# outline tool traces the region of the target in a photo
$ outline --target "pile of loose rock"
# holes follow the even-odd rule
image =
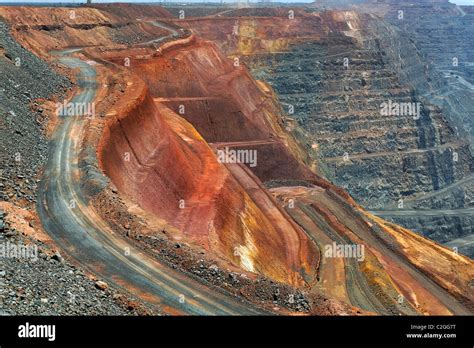
[[[48,148],[47,141],[43,133],[44,122],[47,120],[39,100],[51,98],[53,94],[60,94],[59,99],[71,86],[70,80],[52,70],[48,64],[31,53],[18,44],[10,34],[7,25],[0,21],[0,71],[2,71],[0,79],[0,199],[7,201],[25,200],[34,204],[37,185],[37,172],[46,161]]]
[[[130,315],[159,314],[147,308],[137,301],[117,292],[103,281],[93,279],[85,274],[82,270],[67,261],[57,252],[40,242],[32,240],[10,227],[6,220],[6,214],[0,210],[0,315]]]

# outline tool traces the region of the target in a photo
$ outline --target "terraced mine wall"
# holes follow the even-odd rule
[[[467,142],[455,132],[455,125],[442,105],[436,105],[424,96],[428,90],[441,88],[444,83],[407,34],[385,22],[367,15],[359,16],[346,11],[331,23],[332,11],[315,17],[304,38],[292,38],[290,34],[280,33],[262,18],[245,17],[227,20],[228,29],[232,34],[232,25],[239,27],[239,34],[227,36],[209,30],[205,20],[187,21],[188,25],[206,37],[214,38],[230,56],[239,56],[251,68],[254,76],[267,82],[277,93],[283,108],[306,132],[306,142],[318,149],[318,155],[313,156],[321,173],[334,182],[348,190],[355,199],[369,209],[442,243],[473,233],[473,217],[464,209],[471,207],[473,159]],[[419,105],[419,115],[381,115],[381,104],[390,103]],[[275,21],[283,28],[289,20],[274,16]],[[289,24],[295,28],[306,25],[307,18],[296,24]],[[390,213],[397,210],[406,210],[407,214]],[[459,212],[446,212],[459,209]]]
[[[437,2],[429,1],[412,3],[404,1],[400,2],[387,1],[387,6],[373,6],[372,11],[383,17],[395,27],[401,29],[406,36],[416,45],[419,51],[426,59],[426,63],[432,72],[430,86],[424,91],[431,101],[443,106],[445,111],[460,131],[464,131],[464,135],[470,135],[472,140],[472,123],[467,115],[472,114],[472,104],[470,98],[465,98],[472,90],[472,80],[474,75],[472,62],[473,50],[470,39],[474,31],[473,17],[474,13],[474,6],[457,6],[447,1],[441,4]],[[418,83],[412,83],[418,88]],[[400,18],[399,12],[404,15]]]
[[[373,13],[389,22],[393,26],[388,26],[382,21],[374,22],[378,27],[380,41],[383,48],[392,59],[390,63],[397,71],[401,81],[415,90],[418,98],[424,103],[437,106],[441,112],[457,138],[462,140],[461,151],[466,164],[470,168],[462,178],[457,170],[454,180],[450,183],[438,185],[435,191],[409,200],[408,205],[428,212],[420,212],[418,218],[413,211],[409,217],[387,217],[418,231],[423,231],[437,240],[443,242],[456,236],[462,237],[447,243],[472,257],[474,250],[467,241],[472,237],[473,195],[474,185],[472,179],[472,159],[473,147],[472,124],[474,105],[472,77],[473,59],[472,37],[474,32],[473,18],[474,6],[457,6],[447,1],[386,1],[376,3],[369,1],[359,7],[361,11]],[[451,151],[455,159],[459,159],[459,151],[455,149]]]
[[[413,7],[401,8],[407,16],[405,22],[392,18],[393,11],[387,16],[392,24],[393,35],[380,35],[382,47],[389,53],[392,65],[396,66],[402,81],[412,87],[423,104],[429,105],[441,114],[453,134],[452,139],[459,144],[442,151],[443,156],[440,162],[435,155],[432,159],[440,164],[431,165],[433,188],[407,200],[406,205],[411,208],[428,211],[417,216],[394,217],[390,219],[407,227],[424,233],[437,241],[445,242],[456,237],[461,237],[460,241],[449,242],[449,245],[472,257],[474,250],[467,244],[462,244],[462,238],[473,234],[474,212],[470,210],[474,205],[473,159],[472,136],[468,134],[474,108],[471,88],[463,83],[458,82],[459,78],[463,81],[469,77],[469,56],[471,49],[465,41],[473,29],[472,20],[469,24],[464,16],[460,16],[455,7],[450,4],[445,7],[423,6],[421,4]],[[462,57],[464,63],[450,69],[449,64],[453,64],[453,57]],[[440,211],[439,215],[428,216],[429,210]],[[435,121],[434,125],[439,129],[446,126]],[[426,46],[430,46],[435,53],[431,55]],[[433,22],[441,23],[441,27],[433,27]],[[450,38],[450,42],[443,41],[446,36]],[[414,23],[415,30],[407,23]],[[423,23],[429,26],[422,29]],[[425,38],[428,31],[430,39]],[[412,30],[419,33],[414,35]]]
[[[278,71],[269,81],[277,90],[283,103],[295,106],[295,115],[320,147],[322,159],[328,167],[328,177],[349,191],[356,199],[370,209],[383,209],[392,207],[405,197],[439,190],[470,175],[472,159],[467,144],[458,141],[439,109],[428,105],[421,111],[419,120],[414,120],[412,116],[394,116],[383,117],[380,113],[380,104],[391,101],[423,104],[412,92],[409,87],[401,84],[396,75],[376,52],[360,53],[350,70],[344,71],[341,59],[323,63],[315,71],[306,71],[298,64],[307,52],[317,52],[313,61],[322,61],[325,55],[331,55],[346,51],[348,46],[331,46],[337,50],[324,52],[325,44],[316,43],[302,46],[295,50],[295,59],[282,57],[283,63],[274,70]],[[450,225],[438,237],[449,231]],[[458,231],[460,235],[471,231]]]

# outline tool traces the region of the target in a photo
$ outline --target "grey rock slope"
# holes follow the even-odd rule
[[[1,73],[0,84],[0,175],[3,186],[0,198],[4,200],[25,200],[33,203],[35,198],[37,174],[46,159],[48,146],[42,130],[45,119],[40,108],[35,100],[51,97],[54,92],[63,91],[71,86],[68,79],[54,72],[46,63],[23,48],[10,36],[7,25],[0,21],[0,69]],[[32,108],[38,110],[33,112]]]
[[[154,312],[148,310],[138,302],[123,295],[100,281],[96,281],[86,276],[85,272],[65,260],[58,251],[54,253],[49,246],[21,234],[6,222],[7,215],[0,209],[0,315],[136,315]]]

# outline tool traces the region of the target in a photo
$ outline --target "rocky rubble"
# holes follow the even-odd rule
[[[260,277],[254,280],[249,279],[246,274],[232,271],[228,269],[220,267],[213,263],[211,259],[201,258],[193,254],[190,247],[184,245],[176,244],[174,250],[167,245],[169,241],[162,239],[145,237],[139,239],[147,246],[151,246],[160,259],[165,260],[175,268],[179,267],[182,271],[187,272],[210,284],[241,297],[250,301],[258,301],[262,305],[268,307],[273,305],[273,309],[284,309],[299,312],[308,312],[312,309],[310,303],[308,296],[301,291],[275,282],[263,277]]]
[[[60,253],[52,249],[45,244],[28,238],[8,225],[4,211],[0,211],[0,315],[132,315],[159,314],[154,310],[150,309],[135,300],[131,299],[111,288],[103,281],[93,279],[80,269],[63,258]],[[20,247],[28,247],[29,253],[21,254],[12,252],[13,246]]]
[[[40,100],[52,97],[53,93],[64,92],[71,87],[70,81],[52,70],[46,63],[23,48],[10,36],[8,26],[0,21],[0,69],[2,73],[0,81],[0,199],[7,201],[22,201],[28,204],[34,204],[38,180],[38,171],[46,161],[48,148],[47,141],[43,134],[43,129],[47,120],[46,116],[40,105]]]

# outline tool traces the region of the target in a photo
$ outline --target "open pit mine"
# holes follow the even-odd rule
[[[474,55],[474,7],[453,5],[447,1],[359,1],[321,1],[295,6],[288,4],[194,5],[119,4],[5,5],[0,7],[0,253],[0,314],[9,315],[365,315],[474,315]]]

